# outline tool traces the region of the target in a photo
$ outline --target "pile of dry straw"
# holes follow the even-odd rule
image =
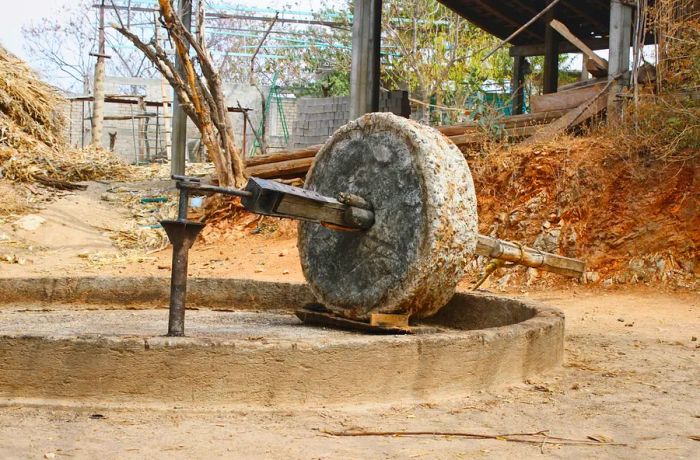
[[[0,178],[16,182],[84,181],[105,178],[111,179],[124,177],[129,171],[128,167],[112,154],[100,148],[76,149],[68,146],[64,134],[65,120],[59,109],[65,101],[55,88],[40,80],[27,64],[0,46]]]

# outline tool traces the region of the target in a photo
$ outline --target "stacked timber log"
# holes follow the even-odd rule
[[[288,178],[304,176],[310,167],[321,145],[315,145],[304,148],[249,158],[246,162],[246,171],[248,175],[264,178]],[[516,115],[503,118],[501,125],[505,133],[504,137],[510,141],[526,138],[531,136],[544,125],[554,121],[564,115],[566,111],[556,110],[532,114]],[[477,147],[482,140],[483,128],[478,122],[472,122],[457,125],[443,126],[437,128],[441,133],[448,137],[462,150]]]

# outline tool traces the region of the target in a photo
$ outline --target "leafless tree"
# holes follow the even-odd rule
[[[220,184],[226,186],[241,186],[245,183],[244,166],[239,150],[235,145],[232,125],[227,109],[220,76],[214,64],[206,45],[202,27],[197,27],[197,32],[193,35],[189,29],[184,27],[169,0],[159,0],[160,23],[166,30],[184,69],[183,75],[178,72],[171,56],[154,37],[147,43],[122,22],[112,26],[138,48],[168,81],[176,93],[184,111],[200,131],[202,142],[206,147],[211,160],[214,164]],[[200,0],[197,12],[197,23],[202,24],[204,11],[202,0]],[[191,55],[190,48],[195,52]]]
[[[97,9],[92,7],[94,1],[82,0],[76,4],[64,6],[54,13],[22,28],[25,49],[29,52],[31,62],[41,69],[45,78],[58,86],[71,91],[80,91],[86,94],[91,92],[95,58],[89,54],[98,50],[97,40],[98,34]],[[106,51],[112,58],[107,61],[107,74],[115,76],[144,77],[155,76],[157,72],[145,56],[128,43],[122,36],[107,29],[106,34]],[[140,23],[153,22],[152,15],[147,13],[132,12],[127,22]]]

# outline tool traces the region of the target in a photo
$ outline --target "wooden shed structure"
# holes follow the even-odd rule
[[[545,55],[543,93],[557,92],[558,68],[558,57],[559,53],[580,52],[578,47],[562,37],[549,24],[555,19],[566,26],[570,33],[592,50],[609,49],[608,74],[610,79],[629,70],[635,2],[631,0],[437,0],[482,29],[503,40],[520,31],[508,41],[511,45],[510,53],[514,60],[513,69],[513,87],[516,92],[513,102],[514,113],[519,113],[522,106],[525,59],[529,56]],[[379,87],[379,46],[381,30],[381,0],[355,0],[355,12],[353,28],[353,76],[351,83],[352,100],[356,109],[353,114],[358,116],[374,110],[373,102]],[[535,21],[523,28],[530,20],[539,16]],[[553,3],[544,15],[540,13]]]

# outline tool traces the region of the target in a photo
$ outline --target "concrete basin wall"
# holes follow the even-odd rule
[[[168,314],[163,310],[119,310],[51,309],[51,301],[68,302],[71,292],[79,294],[81,302],[107,295],[87,289],[94,280],[57,281],[50,292],[28,287],[23,291],[39,294],[41,310],[26,311],[31,304],[25,297],[20,309],[17,295],[7,296],[0,310],[0,399],[72,400],[87,403],[141,403],[276,407],[344,405],[381,402],[430,401],[464,396],[475,390],[514,383],[560,366],[563,357],[564,317],[560,311],[528,302],[484,294],[458,293],[438,315],[425,322],[430,332],[407,336],[376,336],[304,326],[288,311],[303,306],[307,297],[304,286],[295,284],[217,281],[220,287],[234,285],[240,291],[218,301],[229,307],[254,308],[265,305],[265,312],[200,310],[187,312],[187,338],[164,338]],[[127,294],[129,282],[119,286],[122,298],[143,299],[143,286],[139,284],[132,295]],[[259,297],[260,293],[272,291],[276,295]]]

